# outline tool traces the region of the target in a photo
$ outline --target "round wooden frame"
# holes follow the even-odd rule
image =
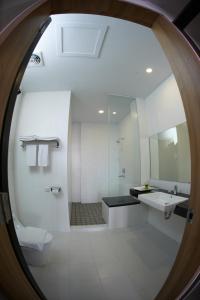
[[[105,15],[135,22],[152,28],[168,59],[175,76],[182,98],[188,124],[191,150],[192,171],[191,194],[189,205],[194,211],[194,218],[192,224],[186,224],[184,235],[175,263],[163,287],[156,298],[157,300],[180,299],[179,296],[184,289],[186,285],[190,283],[200,264],[200,241],[199,237],[200,227],[200,186],[198,180],[200,177],[200,137],[199,133],[200,123],[200,63],[199,58],[189,43],[173,24],[164,17],[152,10],[135,4],[133,0],[67,0],[38,0],[21,9],[20,13],[12,18],[0,33],[0,80],[1,84],[0,93],[0,132],[2,137],[4,122],[4,118],[7,110],[8,100],[20,66],[29,48],[35,37],[50,14],[65,13],[84,13]],[[41,297],[31,285],[24,273],[19,263],[14,250],[8,226],[0,224],[0,285],[10,298],[8,299],[38,299]]]

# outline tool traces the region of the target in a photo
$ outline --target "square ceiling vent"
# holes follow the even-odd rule
[[[57,37],[58,55],[63,56],[89,57],[94,58],[99,57],[100,53],[107,30],[107,26],[103,26],[92,24],[65,24],[57,26]]]

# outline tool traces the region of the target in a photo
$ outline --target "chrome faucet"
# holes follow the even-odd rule
[[[178,191],[178,186],[176,185],[174,185],[174,195],[177,195]]]
[[[126,168],[122,168],[122,172],[121,175],[117,176],[120,178],[121,176],[121,178],[125,178],[125,172],[126,174],[125,169]]]

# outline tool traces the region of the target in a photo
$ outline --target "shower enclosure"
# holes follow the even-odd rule
[[[108,137],[108,151],[109,155],[108,174],[108,196],[127,195],[129,194],[129,189],[140,184],[140,157],[139,134],[139,127],[138,122],[136,100],[132,98],[120,96],[112,95],[107,96],[108,102],[107,118],[109,134]]]
[[[76,103],[76,98],[72,102],[72,197],[72,202],[78,202],[84,204],[101,202],[102,197],[111,196],[128,195],[131,187],[140,185],[140,157],[139,134],[139,130],[137,113],[136,100],[132,98],[115,95],[107,95],[96,104],[93,110],[90,103],[84,104],[85,108],[87,112],[86,117],[77,120],[76,116],[82,107],[80,103]],[[104,112],[99,114],[98,110]]]

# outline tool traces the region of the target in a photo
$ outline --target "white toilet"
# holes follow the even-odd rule
[[[15,215],[13,215],[13,219],[16,232],[18,239],[20,245],[26,261],[28,265],[37,266],[41,266],[47,264],[49,261],[49,250],[53,237],[50,233],[45,230],[40,228],[27,226],[27,227],[23,226],[23,224],[17,219]]]

